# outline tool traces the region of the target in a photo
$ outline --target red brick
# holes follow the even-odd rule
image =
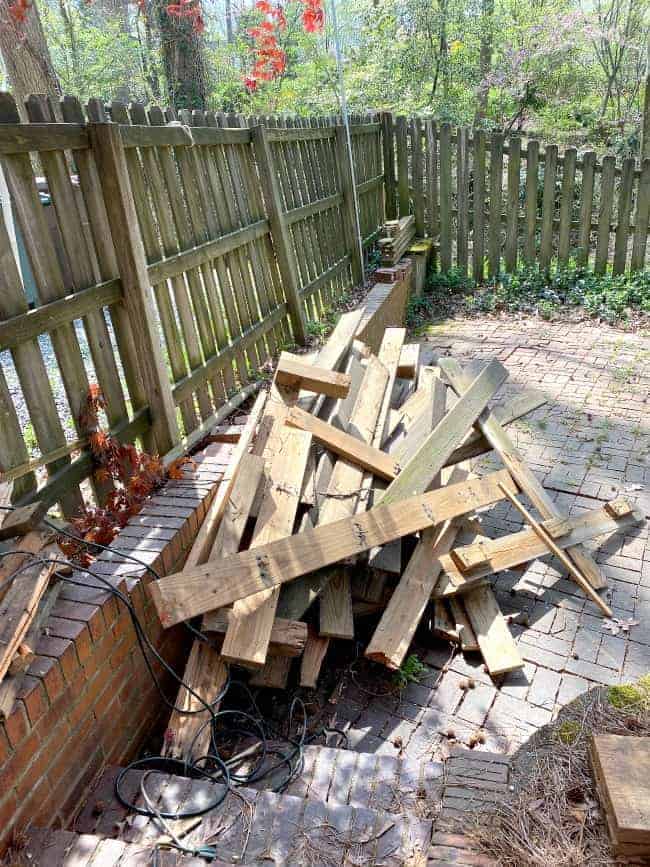
[[[62,670],[57,660],[50,657],[40,656],[36,656],[30,665],[28,670],[28,674],[34,677],[41,679],[44,685],[47,696],[50,703],[54,702],[63,691],[65,686]]]
[[[19,811],[16,815],[15,819],[18,826],[24,823],[28,823],[37,827],[48,827],[53,817],[53,805],[50,798],[51,790],[51,786],[48,778],[42,778],[34,787],[26,798],[19,802],[20,806]]]
[[[49,702],[42,682],[38,679],[27,675],[23,680],[18,696],[21,699],[25,706],[30,723],[33,727],[45,712],[49,706]]]
[[[60,638],[50,635],[41,637],[36,648],[39,655],[57,659],[62,669],[66,681],[70,682],[74,674],[79,668],[79,662],[74,644],[70,639]]]
[[[5,731],[4,725],[0,723],[0,768],[7,761],[12,750],[9,740]]]
[[[106,765],[103,753],[100,749],[96,749],[92,755],[79,778],[72,787],[61,808],[60,813],[65,823],[69,824],[78,811],[81,805],[91,789],[97,778]]]
[[[85,688],[74,705],[70,707],[68,714],[68,718],[73,728],[81,722],[85,718],[88,713],[91,713],[96,699],[103,689],[110,677],[111,669],[106,665],[99,669],[92,681],[88,682]]]
[[[24,706],[21,702],[17,702],[14,707],[13,711],[5,721],[5,730],[12,748],[15,749],[25,737],[30,730],[30,727]]]
[[[74,774],[78,773],[82,755],[88,753],[93,740],[91,736],[94,723],[94,718],[91,714],[71,735],[67,743],[60,752],[46,774],[55,792],[60,786],[62,781],[69,773],[72,768]]]
[[[60,638],[66,638],[73,641],[81,664],[89,657],[92,651],[92,643],[89,631],[85,624],[79,621],[53,617],[50,617],[48,621],[48,630],[50,634]]]

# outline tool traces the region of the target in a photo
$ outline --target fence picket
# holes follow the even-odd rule
[[[544,169],[544,180],[542,210],[542,224],[541,228],[539,262],[542,269],[548,270],[551,263],[553,247],[556,187],[558,148],[554,145],[549,145],[545,148]]]
[[[468,256],[469,206],[468,130],[465,128],[459,128],[457,135],[457,161],[456,165],[457,183],[457,263],[463,274],[467,273]]]
[[[519,201],[521,158],[521,141],[518,137],[513,137],[509,141],[507,181],[506,236],[504,256],[506,270],[513,271],[517,268],[519,223]]]
[[[562,264],[566,264],[569,259],[571,240],[571,227],[573,216],[573,203],[575,183],[575,174],[577,158],[576,148],[567,148],[564,153],[562,183],[560,197],[560,216],[558,246],[558,261]]]
[[[423,180],[422,124],[421,118],[417,117],[411,120],[410,127],[411,151],[412,180],[414,209],[416,232],[417,237],[424,237],[425,227],[425,202]]]
[[[530,264],[536,261],[537,249],[537,221],[538,199],[539,165],[539,141],[530,139],[527,146],[526,159],[526,182],[525,205],[525,216],[526,228],[524,248],[524,254],[526,261]]]
[[[647,238],[650,213],[650,159],[645,159],[642,164],[641,175],[638,182],[637,204],[635,214],[635,226],[630,270],[636,271],[644,269],[645,265]]]
[[[628,245],[634,176],[635,161],[632,157],[623,161],[622,172],[618,197],[617,218],[617,224],[615,236],[615,245],[613,265],[613,274],[619,274],[625,271],[627,259]]]
[[[616,162],[614,156],[605,156],[603,160],[600,184],[600,205],[598,223],[597,240],[594,269],[598,273],[605,273],[609,256],[609,245],[615,181]]]
[[[489,172],[490,180],[489,209],[488,258],[489,277],[495,278],[500,272],[501,246],[502,185],[503,165],[503,135],[499,133],[492,134],[490,153],[490,168]]]
[[[441,268],[443,272],[450,269],[452,261],[452,228],[451,224],[452,204],[451,144],[451,129],[448,123],[441,124],[439,149],[440,153],[440,200],[439,204],[440,224],[440,256]]]
[[[408,161],[408,149],[407,118],[403,116],[397,116],[395,124],[395,131],[397,162],[398,195],[399,207],[399,217],[410,215],[410,209],[409,172]]]
[[[589,151],[582,155],[582,184],[580,210],[577,260],[580,265],[588,265],[591,246],[591,236],[593,213],[593,204],[595,180],[596,156],[595,152]]]
[[[485,131],[478,130],[474,133],[473,150],[473,177],[474,181],[473,192],[472,268],[473,278],[478,284],[483,284],[485,273],[485,218],[486,196],[486,142]]]

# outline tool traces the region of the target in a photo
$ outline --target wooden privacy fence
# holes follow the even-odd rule
[[[456,266],[479,282],[504,270],[510,272],[524,261],[547,269],[554,259],[564,264],[573,258],[603,274],[610,265],[614,273],[645,268],[650,208],[650,160],[645,160],[641,166],[633,159],[618,161],[612,156],[598,157],[592,150],[579,153],[571,146],[560,153],[556,145],[541,146],[538,140],[459,128],[426,119],[382,115],[387,218],[414,213],[418,235],[437,238],[441,271]]]
[[[159,108],[90,101],[86,116],[76,98],[62,99],[63,123],[58,123],[46,98],[34,95],[26,101],[28,122],[22,124],[12,96],[0,95],[0,156],[25,254],[19,266],[12,253],[7,222],[0,218],[2,265],[0,272],[0,400],[4,430],[0,439],[0,470],[15,482],[14,495],[21,502],[36,497],[59,503],[68,516],[78,511],[89,493],[102,502],[107,484],[95,478],[82,415],[90,384],[96,381],[105,396],[107,427],[123,442],[137,441],[171,459],[193,444],[255,388],[261,365],[285,345],[304,342],[308,323],[364,276],[355,230],[353,175],[357,185],[364,239],[370,245],[383,221],[383,174],[380,124],[373,118],[358,118],[352,127],[352,167],[343,128],[333,119],[298,121],[248,119],[200,112],[166,112]],[[39,191],[46,187],[52,202],[48,212]],[[32,310],[28,302],[27,282],[33,285]]]

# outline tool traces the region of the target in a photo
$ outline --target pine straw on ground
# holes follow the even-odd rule
[[[592,775],[588,747],[591,733],[606,733],[633,736],[650,736],[650,676],[645,677],[640,688],[616,687],[611,690],[598,688],[582,696],[562,711],[556,722],[540,730],[531,740],[524,744],[513,758],[512,770],[515,792],[505,801],[472,817],[472,825],[462,829],[477,842],[480,850],[504,867],[592,867],[617,863],[610,850],[608,834]]]

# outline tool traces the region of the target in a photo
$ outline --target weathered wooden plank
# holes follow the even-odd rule
[[[450,269],[452,261],[452,190],[451,167],[451,127],[447,122],[440,125],[439,156],[440,180],[439,219],[439,236],[441,269],[444,273]]]
[[[396,117],[395,122],[395,134],[397,161],[397,172],[399,216],[403,217],[410,214],[410,197],[408,167],[408,135],[407,118],[401,115]]]
[[[618,196],[617,219],[613,265],[613,274],[619,274],[626,270],[630,224],[635,167],[635,158],[628,158],[623,161],[620,186]]]
[[[493,278],[499,275],[501,258],[501,229],[503,165],[503,135],[499,133],[493,133],[491,137],[489,179],[490,177],[489,210],[488,259],[488,266],[489,276]]]
[[[530,528],[496,539],[482,538],[471,544],[454,549],[450,555],[466,576],[477,577],[487,576],[517,566],[548,554],[548,549]],[[568,518],[552,518],[543,522],[543,527],[561,548],[565,548],[605,534],[616,532],[637,525],[641,519],[641,513],[636,509],[617,518],[611,516],[605,507]]]
[[[379,502],[383,504],[392,503],[409,496],[426,491],[453,452],[462,442],[467,432],[484,410],[488,402],[507,377],[507,371],[498,361],[491,361],[474,381],[471,388],[442,419],[421,445],[417,452],[402,469],[396,480],[392,482]]]
[[[409,344],[404,344],[401,349],[396,374],[397,378],[415,379],[417,375],[419,365],[420,343],[411,343]]]
[[[364,655],[393,669],[399,668],[406,655],[418,625],[428,604],[441,571],[440,557],[452,548],[459,527],[452,521],[441,527],[433,527],[425,530],[388,604]],[[462,471],[457,470],[451,483],[462,481]]]
[[[261,392],[258,396],[247,420],[245,428],[230,459],[229,465],[220,483],[215,496],[210,505],[186,561],[185,568],[191,569],[206,561],[208,557],[217,533],[221,519],[227,506],[244,456],[248,451],[263,413],[267,397],[266,392]]]
[[[486,187],[486,139],[484,131],[478,130],[474,133],[473,148],[473,200],[472,223],[472,271],[474,280],[479,284],[483,283],[485,272],[485,209]]]
[[[521,159],[521,141],[519,137],[514,137],[509,140],[509,147],[507,177],[506,235],[504,258],[506,269],[511,272],[517,268],[519,224],[519,202]]]
[[[379,477],[391,480],[395,478],[399,471],[399,466],[389,455],[364,442],[356,436],[348,434],[297,407],[293,407],[289,412],[286,419],[288,425],[310,433],[314,438],[325,445],[332,451],[341,457],[362,468],[368,470]]]
[[[287,352],[282,352],[277,365],[275,379],[279,384],[291,387],[295,386],[302,389],[335,398],[346,398],[350,385],[350,379],[347,375],[328,368],[306,363],[299,357]]]
[[[315,631],[310,630],[308,636],[307,642],[301,663],[300,678],[300,687],[315,688],[317,685],[318,676],[320,672],[321,666],[329,646],[329,639],[319,636]]]
[[[560,219],[558,243],[558,259],[561,264],[565,264],[569,261],[573,208],[577,154],[576,148],[566,148],[563,158],[563,169],[560,199]]]
[[[605,273],[609,256],[609,245],[614,194],[616,161],[614,156],[608,155],[603,158],[600,185],[600,206],[598,220],[597,240],[594,267],[595,273]]]
[[[537,245],[537,207],[539,164],[539,141],[531,140],[528,144],[526,158],[526,191],[525,214],[526,227],[525,234],[524,255],[527,262],[532,263],[536,261]]]
[[[497,603],[491,588],[486,586],[479,586],[463,596],[463,600],[466,612],[474,631],[481,653],[488,671],[493,677],[523,668],[524,664],[519,652]]]
[[[642,270],[645,266],[646,250],[648,231],[648,225],[650,217],[650,160],[646,159],[643,163],[641,174],[638,184],[637,202],[635,214],[635,225],[631,263],[631,271]]]
[[[515,491],[508,471],[498,471],[478,480],[472,480],[389,504],[377,506],[369,511],[326,524],[239,554],[152,582],[148,587],[162,623],[168,626],[213,609],[278,586],[300,576],[364,552],[370,549],[498,501],[503,497],[499,482]]]
[[[460,647],[465,652],[474,652],[480,649],[475,633],[468,617],[462,600],[456,596],[450,596],[447,601],[452,619],[459,637]]]
[[[528,467],[503,428],[493,414],[489,413],[478,418],[478,425],[485,437],[499,455],[521,489],[528,497],[544,518],[562,517],[560,510],[534,474]],[[587,551],[580,547],[572,547],[568,552],[595,589],[602,589],[606,584],[597,565]],[[439,365],[457,394],[463,394],[469,385],[470,377],[461,368],[457,361],[449,358],[440,360]]]
[[[305,648],[308,635],[306,623],[275,617],[270,635],[269,650],[269,655],[280,655],[292,657],[300,656]],[[226,634],[233,615],[232,609],[223,608],[204,615],[202,625],[202,631],[222,636]]]
[[[591,233],[594,190],[596,159],[596,154],[592,151],[586,151],[582,157],[582,169],[579,230],[577,260],[580,265],[588,265],[591,246]]]
[[[264,452],[271,457],[266,486],[259,512],[251,545],[251,551],[292,534],[311,442],[311,434],[285,426],[286,411],[277,415]],[[226,660],[256,668],[262,667],[266,660],[279,594],[279,587],[274,587],[247,598],[236,600],[226,636],[222,648],[222,654]],[[292,391],[289,397],[288,405],[297,393]]]
[[[541,269],[549,269],[553,253],[553,236],[555,209],[555,193],[558,157],[558,148],[554,145],[547,145],[545,149],[544,164],[544,180],[542,210],[542,223],[540,241],[539,261]]]

